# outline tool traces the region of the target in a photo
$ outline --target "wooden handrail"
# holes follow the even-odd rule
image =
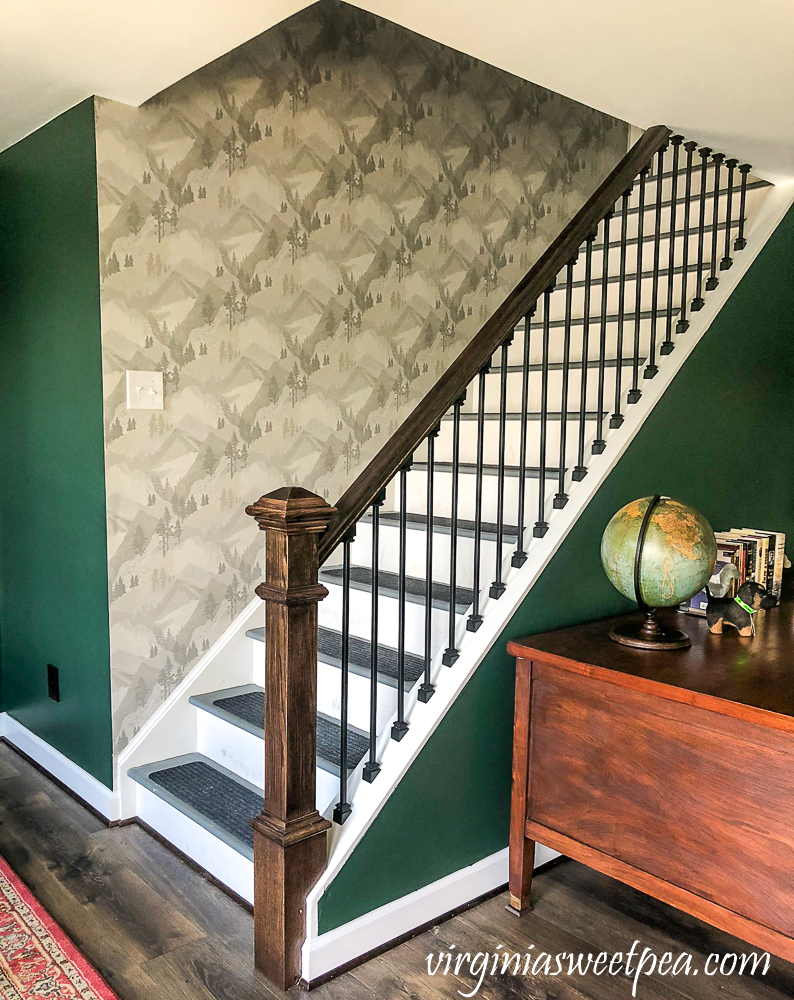
[[[650,127],[626,154],[555,239],[443,375],[346,491],[337,504],[337,511],[320,541],[319,552],[320,564],[324,563],[345,536],[462,394],[499,347],[598,225],[639,173],[666,144],[672,131],[663,125]]]

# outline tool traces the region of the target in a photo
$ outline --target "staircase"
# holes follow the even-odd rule
[[[328,875],[338,868],[433,727],[422,718],[440,718],[633,434],[678,367],[675,351],[703,336],[699,324],[722,281],[740,271],[748,233],[771,188],[750,174],[750,168],[656,127],[643,136],[341,500],[319,542],[319,581],[329,592],[316,608],[316,809],[335,821]],[[211,651],[126,751],[121,763],[136,786],[128,809],[246,900],[254,900],[254,832],[248,821],[262,811],[265,768],[265,628],[251,627],[262,612],[252,603],[225,637],[226,659]],[[270,578],[262,596],[275,600]],[[446,680],[461,669],[458,687]]]

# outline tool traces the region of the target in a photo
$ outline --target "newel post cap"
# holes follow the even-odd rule
[[[329,504],[321,497],[301,487],[292,486],[281,488],[261,497],[258,501],[246,507],[246,513],[257,521],[261,530],[271,530],[287,534],[308,533],[320,533],[325,531],[332,516],[337,513],[337,509]]]

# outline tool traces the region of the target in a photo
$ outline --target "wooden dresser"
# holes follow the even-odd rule
[[[510,855],[510,903],[519,912],[529,906],[535,840],[788,960],[794,962],[794,602],[787,600],[779,607],[756,617],[757,637],[710,636],[704,619],[665,612],[659,616],[691,634],[692,648],[670,652],[646,652],[615,644],[607,636],[614,619],[512,641],[507,648],[517,659]]]

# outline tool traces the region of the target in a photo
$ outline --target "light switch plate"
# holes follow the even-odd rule
[[[126,371],[127,380],[127,409],[164,409],[164,384],[163,373],[158,371]]]

